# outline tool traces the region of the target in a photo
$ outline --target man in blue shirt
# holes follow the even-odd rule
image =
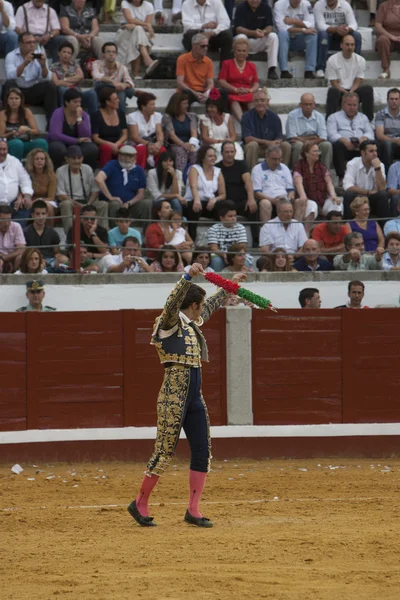
[[[117,160],[109,161],[97,175],[96,180],[102,194],[109,202],[109,218],[115,219],[118,209],[122,206],[128,209],[129,217],[139,220],[141,226],[145,229],[151,220],[152,200],[149,198],[145,198],[146,180],[145,173],[141,167],[136,165],[136,149],[130,145],[125,145],[120,148]]]
[[[259,158],[264,158],[266,149],[270,145],[280,145],[282,152],[282,162],[289,167],[291,152],[291,147],[289,143],[283,141],[282,126],[279,116],[269,110],[269,98],[265,90],[261,89],[254,93],[253,99],[254,107],[244,114],[241,121],[242,135],[245,145],[245,157],[250,172],[257,163]]]
[[[313,271],[333,271],[333,266],[330,262],[319,257],[319,243],[313,239],[309,239],[304,244],[302,250],[303,254],[293,265],[293,270],[302,272]]]

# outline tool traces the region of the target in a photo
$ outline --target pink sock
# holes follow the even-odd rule
[[[190,492],[189,505],[188,509],[190,514],[194,517],[198,518],[202,518],[202,515],[199,510],[199,504],[200,500],[204,487],[207,475],[206,473],[190,470],[189,473],[189,480]]]
[[[145,475],[140,489],[139,494],[136,499],[136,505],[141,515],[147,517],[149,516],[148,505],[149,498],[152,491],[158,482],[159,476],[153,474],[152,476]]]

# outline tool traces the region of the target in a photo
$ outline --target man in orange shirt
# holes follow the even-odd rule
[[[343,224],[343,217],[340,211],[330,211],[326,217],[327,222],[316,225],[312,232],[312,238],[320,243],[320,250],[323,255],[324,251],[327,253],[327,257],[332,263],[334,254],[344,253],[345,249],[344,239],[347,234],[352,232],[348,224]]]
[[[194,102],[198,102],[204,104],[208,99],[210,91],[214,86],[214,81],[213,64],[210,58],[206,56],[209,44],[208,39],[204,34],[198,33],[192,37],[192,48],[191,52],[180,55],[177,60],[176,70],[178,91],[179,89],[189,95],[189,105]]]

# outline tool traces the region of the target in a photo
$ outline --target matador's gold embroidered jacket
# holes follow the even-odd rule
[[[156,347],[161,363],[176,363],[190,367],[201,367],[201,360],[208,362],[208,351],[206,341],[200,328],[221,305],[227,294],[222,288],[206,299],[200,319],[195,323],[189,323],[185,315],[179,311],[191,283],[183,277],[174,288],[166,301],[162,314],[156,319],[150,343]]]

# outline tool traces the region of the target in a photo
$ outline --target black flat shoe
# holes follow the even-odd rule
[[[315,79],[316,77],[315,73],[312,71],[305,71],[304,78],[307,79]]]
[[[184,519],[185,522],[189,524],[194,525],[198,527],[209,528],[213,527],[213,523],[208,519],[204,517],[200,518],[197,518],[191,515],[187,509]]]
[[[149,527],[156,526],[156,525],[153,521],[153,517],[148,517],[142,516],[137,508],[136,503],[136,501],[133,501],[128,507],[127,509],[130,514],[135,520],[138,524],[144,527]]]
[[[280,77],[282,78],[280,79],[292,79],[293,77],[292,73],[291,73],[288,71],[281,71]]]
[[[279,78],[275,68],[273,67],[269,69],[267,78],[271,80],[276,80]]]

